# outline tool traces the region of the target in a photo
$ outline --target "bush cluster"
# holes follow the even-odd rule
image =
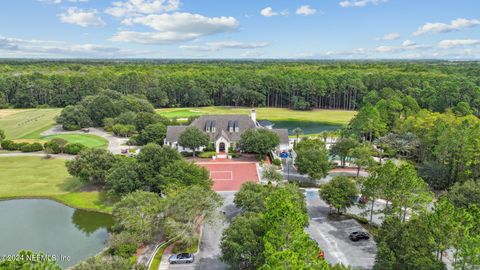
[[[15,142],[11,140],[6,140],[1,142],[2,149],[12,151],[33,152],[43,151],[43,146],[39,143]]]

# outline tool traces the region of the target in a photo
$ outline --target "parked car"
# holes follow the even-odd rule
[[[88,128],[82,128],[81,131],[85,133],[89,133],[90,131],[90,129]]]
[[[126,154],[130,151],[127,149],[121,149],[121,153],[124,154]]]
[[[174,254],[170,256],[168,260],[170,264],[189,263],[193,263],[194,261],[194,255],[191,253],[181,253],[177,254]]]
[[[349,236],[349,239],[352,241],[356,241],[354,242],[361,240],[368,240],[370,237],[368,233],[359,231],[354,231],[356,232],[352,232]]]

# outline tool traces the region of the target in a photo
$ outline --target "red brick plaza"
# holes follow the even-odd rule
[[[205,168],[210,172],[210,176],[213,181],[213,191],[238,191],[241,187],[243,183],[248,182],[259,182],[259,177],[257,169],[257,166],[255,162],[241,161],[234,161],[226,159],[218,159],[220,160],[201,161],[197,161],[196,164]]]

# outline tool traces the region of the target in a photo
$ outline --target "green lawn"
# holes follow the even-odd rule
[[[46,159],[39,157],[18,156],[20,157],[0,157],[0,199],[23,198],[50,198],[58,201],[70,206],[83,209],[104,212],[111,212],[111,207],[104,204],[104,199],[101,193],[96,191],[82,192],[80,190],[83,184],[68,174],[65,165],[65,160],[61,159]]]
[[[7,139],[34,139],[38,138],[39,134],[53,126],[55,123],[55,117],[60,114],[61,109],[2,109],[0,112],[0,127],[5,131]]]
[[[8,139],[12,139],[30,142],[38,141],[42,143],[54,138],[62,138],[71,143],[80,143],[88,147],[95,148],[106,148],[108,145],[108,141],[101,137],[89,134],[63,134],[48,136],[43,136],[40,134],[55,125],[55,117],[60,114],[61,109],[5,109],[0,111],[0,128],[4,130]]]
[[[356,113],[355,111],[327,110],[299,111],[281,108],[256,108],[257,114],[257,119],[264,119],[274,121],[297,121],[316,122],[333,125],[346,125]],[[244,114],[249,115],[252,108],[238,107],[200,107],[198,108],[171,108],[159,109],[156,111],[160,114],[170,118],[186,118],[190,116],[209,114]]]
[[[60,138],[64,139],[70,143],[79,143],[91,148],[106,148],[108,145],[108,140],[98,136],[89,134],[57,134],[59,135],[54,135],[43,137],[41,138],[44,140],[50,140],[54,138]]]

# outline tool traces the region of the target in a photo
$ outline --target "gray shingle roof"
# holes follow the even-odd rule
[[[271,131],[276,133],[279,137],[280,139],[280,143],[283,144],[287,144],[289,143],[288,130],[289,129],[271,129]]]
[[[207,115],[201,116],[193,121],[190,126],[194,126],[204,132],[207,123],[215,122],[215,132],[206,132],[212,142],[214,141],[222,135],[232,142],[236,142],[240,140],[240,137],[243,132],[251,128],[257,128],[256,123],[247,115],[240,115],[229,114],[225,115]],[[181,134],[188,126],[168,126],[166,140],[169,142],[176,142]],[[279,135],[281,143],[288,143],[288,129],[272,129],[272,131]],[[229,132],[228,129],[229,122],[232,123],[238,124],[239,132]]]
[[[177,142],[180,135],[187,127],[188,126],[168,126],[167,128],[166,141],[171,142]]]

